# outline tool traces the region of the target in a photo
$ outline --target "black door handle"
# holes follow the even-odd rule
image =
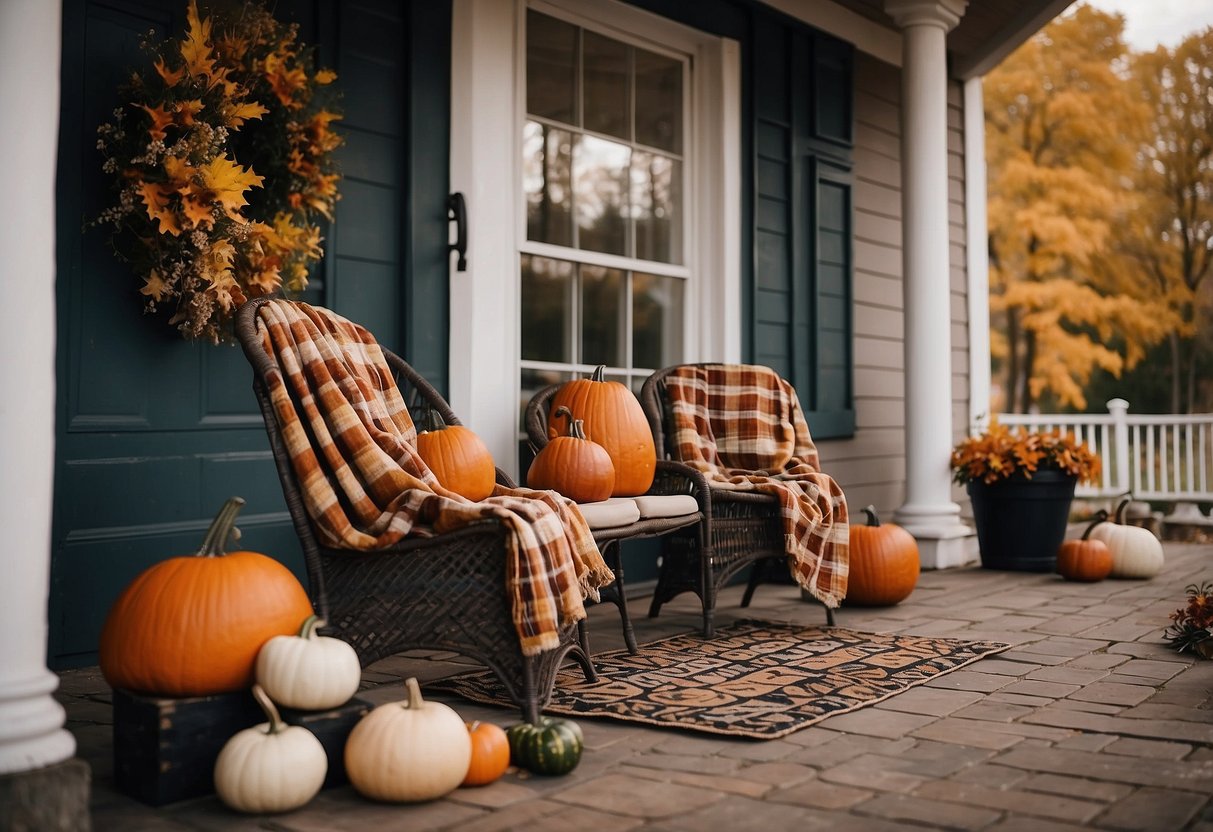
[[[448,195],[448,223],[452,221],[456,223],[456,241],[448,244],[448,253],[452,250],[456,251],[458,255],[456,266],[456,271],[463,272],[467,270],[467,223],[466,202],[464,196],[460,191]]]

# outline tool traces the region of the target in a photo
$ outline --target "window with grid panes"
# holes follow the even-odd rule
[[[522,127],[522,183],[527,230],[521,248],[521,356],[520,407],[546,385],[589,374],[597,365],[605,365],[606,378],[624,383],[636,391],[653,370],[682,361],[686,279],[686,145],[689,60],[684,56],[661,52],[531,9],[526,16],[525,118]],[[525,471],[530,459],[523,438],[519,471]]]

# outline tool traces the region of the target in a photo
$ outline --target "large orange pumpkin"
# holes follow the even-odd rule
[[[569,424],[568,434],[551,440],[536,456],[528,470],[527,485],[537,489],[551,489],[579,503],[602,501],[611,496],[615,480],[614,466],[607,451],[596,443],[586,440],[582,419],[574,419],[568,408],[562,406],[555,411],[556,416],[567,416]]]
[[[885,606],[897,604],[912,592],[916,584],[920,568],[919,551],[914,537],[896,524],[881,524],[873,506],[867,506],[863,510],[867,516],[867,525],[851,525],[848,587],[845,601],[848,605],[871,606]]]
[[[652,484],[656,466],[656,452],[650,428],[640,403],[628,388],[619,382],[604,380],[604,366],[599,365],[589,379],[578,379],[565,383],[555,394],[550,402],[551,413],[556,414],[563,406],[583,420],[586,438],[604,447],[610,457],[616,473],[612,496],[635,496],[645,494]],[[567,431],[567,425],[550,416],[548,434],[551,440]]]
[[[157,695],[179,697],[209,695],[248,688],[252,683],[257,652],[272,636],[296,633],[299,621],[314,613],[306,592],[288,568],[266,555],[248,551],[224,552],[224,543],[245,500],[235,497],[228,499],[210,526],[200,550],[194,555],[169,558],[143,571],[121,594],[110,611],[101,633],[99,662],[103,675],[112,687]]]
[[[484,442],[469,428],[459,425],[446,425],[437,411],[429,410],[429,424],[417,437],[417,452],[443,487],[473,501],[479,501],[491,495],[496,484],[496,469],[492,456]]]

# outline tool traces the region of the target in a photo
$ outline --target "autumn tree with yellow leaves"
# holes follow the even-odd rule
[[[992,354],[1005,396],[1004,410],[1023,413],[1047,396],[1053,405],[1086,408],[1084,388],[1097,368],[1117,375],[1141,361],[1150,347],[1180,324],[1175,308],[1142,277],[1138,264],[1116,252],[1127,220],[1141,209],[1134,187],[1139,148],[1149,131],[1150,109],[1123,76],[1127,58],[1122,19],[1081,5],[1074,12],[1056,20],[1023,45],[985,79],[989,203]]]
[[[332,71],[311,69],[311,50],[298,44],[296,27],[283,25],[262,7],[252,2],[227,17],[201,14],[194,0],[189,0],[185,36],[145,47],[155,56],[151,71],[134,72],[111,122],[98,127],[98,147],[105,158],[102,169],[113,176],[118,200],[94,222],[110,229],[113,248],[142,277],[141,293],[150,312],[165,306],[173,311],[169,321],[187,337],[221,340],[235,308],[247,298],[286,290],[300,292],[307,283],[309,266],[322,256],[319,218],[332,218],[339,177],[331,154],[342,142],[331,126],[339,117],[316,93],[336,79]]]
[[[1198,366],[1213,364],[1213,281],[1209,277],[1213,256],[1213,27],[1186,37],[1173,51],[1164,47],[1133,57],[1131,83],[1134,93],[1148,108],[1150,129],[1140,152],[1136,183],[1140,209],[1128,222],[1122,250],[1157,297],[1167,304],[1176,324],[1167,334],[1171,413],[1191,413],[1200,403]]]

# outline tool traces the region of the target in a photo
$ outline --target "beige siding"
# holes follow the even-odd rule
[[[856,55],[854,207],[854,362],[857,427],[854,438],[819,443],[825,469],[842,485],[854,510],[873,503],[883,516],[889,516],[905,499],[905,472],[904,309],[902,291],[900,172],[900,70],[859,51]],[[948,94],[949,112],[948,171],[952,360],[953,435],[958,439],[968,422],[968,329],[966,299],[962,89],[953,83]]]

